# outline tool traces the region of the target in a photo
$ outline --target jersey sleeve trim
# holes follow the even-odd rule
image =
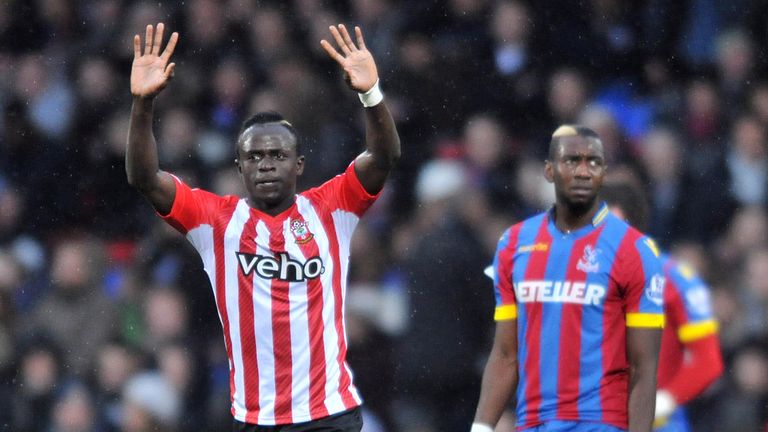
[[[347,171],[353,180],[350,182],[355,186],[353,186],[362,197],[367,200],[375,200],[381,195],[382,191],[377,192],[379,193],[373,194],[369,193],[362,184],[354,167],[356,162],[353,160],[348,167]]]
[[[626,327],[647,328],[664,328],[664,314],[642,313],[626,313]]]
[[[517,318],[517,306],[514,304],[507,305],[503,305],[496,307],[494,315],[494,321],[500,321],[513,320]]]
[[[718,329],[718,323],[714,320],[707,320],[707,321],[685,324],[678,329],[678,338],[681,342],[686,343],[695,341],[717,333]]]

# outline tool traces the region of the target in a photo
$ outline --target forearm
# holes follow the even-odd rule
[[[401,155],[400,141],[393,118],[385,103],[383,101],[374,106],[364,108],[366,121],[366,150],[371,155],[375,167],[383,171],[389,171],[394,165]]]
[[[722,374],[724,367],[716,333],[698,341],[686,343],[686,360],[672,380],[659,389],[670,393],[678,405],[684,404],[701,393]]]
[[[638,365],[630,367],[630,383],[628,407],[629,421],[629,432],[651,432],[654,416],[656,384],[656,366],[655,362],[647,362],[651,364]]]
[[[484,371],[480,396],[474,422],[481,423],[489,425],[493,427],[497,424],[501,416],[517,387],[518,379],[517,363],[514,359],[505,357],[493,350]]]
[[[130,119],[126,153],[126,170],[129,184],[142,191],[151,189],[156,182],[159,170],[159,166],[156,141],[152,131],[153,113],[153,98],[142,98],[134,97]]]

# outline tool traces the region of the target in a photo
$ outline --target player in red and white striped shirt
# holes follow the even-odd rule
[[[142,193],[166,221],[182,232],[198,251],[209,276],[223,330],[230,368],[230,382],[235,431],[279,430],[281,425],[302,425],[290,430],[322,430],[359,431],[363,425],[358,407],[362,403],[346,361],[344,303],[351,234],[362,215],[376,199],[400,153],[399,140],[392,117],[382,99],[375,62],[364,43],[360,29],[355,27],[356,43],[343,25],[329,27],[340,53],[326,41],[320,41],[325,51],[343,67],[350,88],[358,92],[365,108],[366,128],[366,150],[349,165],[345,172],[317,187],[296,195],[296,180],[304,168],[304,156],[300,155],[295,129],[277,113],[260,113],[245,122],[237,141],[237,167],[247,191],[247,197],[223,196],[190,187],[176,177],[159,169],[156,145],[152,130],[153,100],[171,78],[176,64],[169,62],[179,37],[174,32],[163,51],[163,23],[147,27],[143,53],[140,36],[135,36],[131,88],[134,97],[126,157],[128,181]]]

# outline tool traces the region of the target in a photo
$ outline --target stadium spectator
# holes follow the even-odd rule
[[[466,211],[472,207],[467,197],[475,194],[469,184],[468,176],[462,163],[454,160],[438,160],[427,164],[419,175],[416,188],[420,210],[417,216],[420,220],[407,259],[402,265],[407,277],[409,324],[399,341],[397,352],[398,364],[396,375],[398,394],[398,430],[411,430],[457,432],[466,430],[472,420],[472,402],[477,399],[480,359],[477,354],[486,343],[491,320],[485,313],[491,306],[490,295],[484,296],[484,277],[481,271],[490,257],[480,240],[481,235],[468,219]]]
[[[102,243],[95,239],[84,236],[63,240],[54,250],[50,275],[51,285],[43,298],[38,301],[31,314],[26,316],[22,325],[26,334],[42,333],[50,336],[57,346],[62,347],[63,359],[60,365],[64,373],[83,378],[92,367],[100,346],[116,334],[118,324],[115,320],[114,307],[106,297],[102,289],[101,280],[104,270],[104,251]]]

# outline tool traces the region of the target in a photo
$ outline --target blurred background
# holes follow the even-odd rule
[[[395,114],[404,155],[381,199],[363,220],[353,242],[348,301],[349,359],[366,402],[366,431],[447,432],[468,430],[477,400],[481,373],[492,339],[493,288],[481,271],[490,263],[498,236],[508,225],[549,207],[555,198],[541,171],[550,134],[560,123],[577,122],[597,130],[605,143],[611,177],[631,180],[644,189],[650,208],[650,233],[665,247],[694,266],[711,286],[726,365],[726,374],[690,407],[695,431],[765,431],[768,395],[768,135],[768,2],[757,0],[536,0],[301,0],[291,1],[191,0],[172,2],[113,0],[0,1],[0,431],[231,431],[227,359],[211,291],[197,254],[183,237],[164,224],[125,179],[124,152],[131,99],[129,85],[133,35],[160,21],[181,36],[175,56],[176,77],[155,103],[161,166],[194,185],[223,194],[242,193],[234,164],[234,141],[239,125],[252,112],[271,109],[281,112],[298,128],[307,158],[301,188],[314,186],[342,171],[364,145],[362,107],[318,44],[330,24],[360,25],[377,62],[388,106]]]

